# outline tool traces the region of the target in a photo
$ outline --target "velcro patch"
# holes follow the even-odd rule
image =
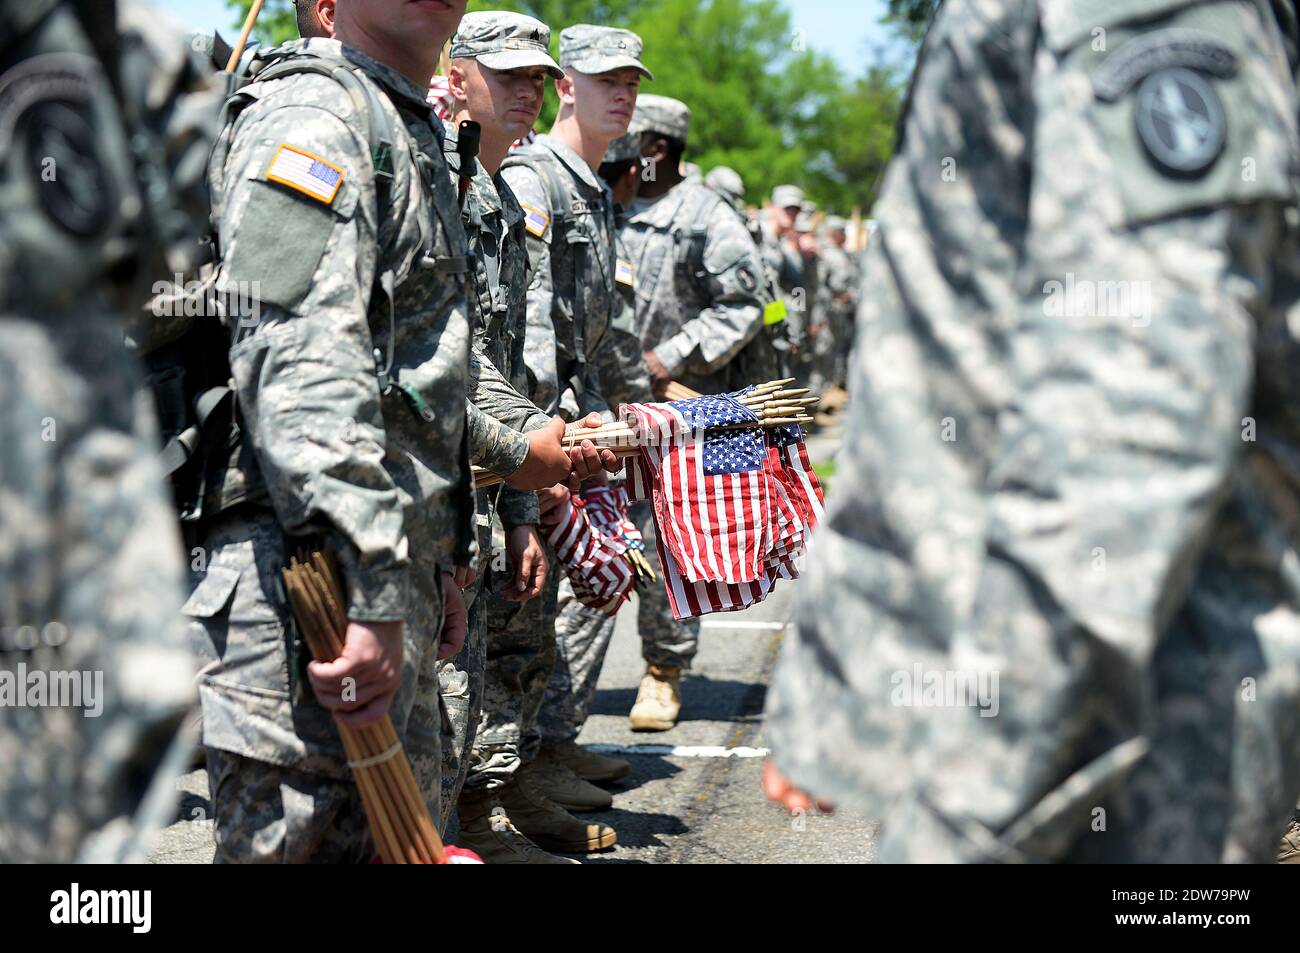
[[[326,205],[333,204],[344,179],[344,170],[309,152],[284,143],[277,150],[266,172],[266,179],[286,186]]]
[[[631,263],[621,259],[619,259],[616,264],[615,276],[616,282],[627,285],[631,287],[635,287],[635,274],[634,269]]]
[[[525,214],[525,226],[528,232],[538,238],[543,237],[550,223],[550,218],[542,212],[525,205],[521,206]]]

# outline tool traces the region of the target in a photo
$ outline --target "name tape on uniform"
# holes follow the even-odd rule
[[[266,172],[266,179],[286,186],[324,204],[332,204],[343,182],[345,171],[320,157],[285,143],[277,149]]]

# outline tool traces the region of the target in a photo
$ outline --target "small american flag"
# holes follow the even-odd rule
[[[583,499],[574,498],[547,514],[542,528],[559,561],[564,567],[575,595],[583,604],[612,616],[629,596],[635,581],[635,573],[623,555],[627,548],[617,536],[602,531],[591,517]]]

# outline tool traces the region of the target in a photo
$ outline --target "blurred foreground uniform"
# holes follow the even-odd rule
[[[189,266],[181,251],[202,235],[208,221],[202,172],[220,101],[189,57],[180,30],[135,4],[83,4],[0,1],[0,315],[0,862],[143,861],[154,833],[171,820],[176,805],[175,779],[187,768],[192,741],[179,730],[193,703],[195,663],[179,621],[183,565],[176,523],[158,459],[157,426],[136,365],[123,348],[123,315],[142,307],[154,277]],[[76,681],[76,708],[54,689]],[[49,693],[41,699],[31,689],[49,676]],[[159,187],[146,196],[140,185],[148,180]]]
[[[1300,792],[1300,421],[1296,165],[1295,10],[1290,3],[1030,3],[984,0],[942,6],[925,45],[898,147],[876,211],[881,226],[870,248],[852,368],[852,409],[828,524],[818,538],[798,621],[776,670],[767,726],[776,764],[797,786],[883,819],[883,861],[1270,861]]]
[[[287,44],[285,64],[305,58],[352,73],[365,95],[353,96],[337,79],[311,71],[261,79],[240,92],[246,103],[213,159],[211,173],[226,289],[255,288],[261,312],[253,327],[241,327],[230,356],[245,444],[214,491],[216,517],[205,527],[206,572],[197,576],[186,610],[206,661],[200,684],[219,861],[367,861],[373,852],[360,799],[331,714],[317,703],[305,672],[311,654],[297,636],[279,577],[299,537],[318,538],[340,560],[351,620],[405,622],[402,683],[390,711],[433,817],[439,817],[440,717],[436,649],[444,612],[440,574],[471,562],[473,503],[465,428],[469,337],[465,308],[466,247],[456,197],[424,91],[390,67],[331,39]],[[374,122],[393,134],[393,164],[379,197],[379,172],[363,133]]]

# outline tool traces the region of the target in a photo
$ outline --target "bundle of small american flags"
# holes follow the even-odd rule
[[[824,499],[821,486],[812,468],[800,426],[763,426],[763,417],[741,401],[752,388],[734,393],[660,403],[622,405],[620,412],[627,425],[638,432],[640,455],[628,461],[628,489],[631,499],[651,501],[658,532],[658,549],[674,618],[683,619],[715,612],[740,610],[767,597],[778,579],[798,577],[797,560],[809,548],[811,533],[822,517]]]

